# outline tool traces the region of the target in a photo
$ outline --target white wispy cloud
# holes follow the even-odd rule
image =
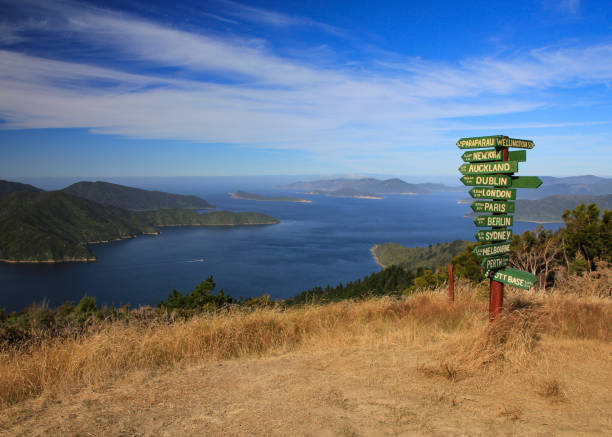
[[[60,7],[47,9],[48,20],[0,28],[0,38],[29,38],[27,26],[34,26],[50,38],[66,33],[102,55],[95,66],[91,57],[85,61],[48,59],[6,49],[0,52],[0,118],[5,119],[4,128],[84,127],[98,133],[107,133],[139,138],[180,139],[216,143],[236,143],[258,147],[292,148],[327,153],[345,153],[349,151],[375,151],[383,153],[397,149],[433,145],[446,138],[449,119],[525,112],[552,105],[544,94],[581,86],[612,81],[612,45],[564,48],[541,48],[501,59],[489,57],[469,59],[453,64],[414,59],[400,61],[383,59],[349,68],[342,64],[319,66],[306,59],[278,56],[269,42],[253,38],[189,32],[128,15],[64,2]],[[243,15],[254,14],[273,25],[295,25],[298,19],[271,12],[268,16],[244,5],[227,3]],[[158,71],[167,68],[178,70],[174,76],[160,73],[133,73],[137,71]]]

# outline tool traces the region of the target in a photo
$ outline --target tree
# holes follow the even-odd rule
[[[511,243],[511,252],[510,257],[512,266],[530,272],[538,277],[539,288],[545,288],[553,269],[555,262],[559,259],[562,249],[561,240],[559,234],[545,229],[540,225],[535,232],[526,231],[522,234],[515,234]]]
[[[469,280],[473,282],[480,282],[483,278],[483,270],[477,257],[471,252],[476,246],[476,244],[471,244],[461,253],[452,259],[451,263],[453,266],[454,273],[458,276]]]
[[[575,256],[579,251],[586,261],[589,271],[595,268],[595,259],[609,260],[611,255],[610,243],[612,242],[612,211],[604,211],[602,219],[600,219],[600,210],[596,204],[591,204],[587,207],[584,203],[578,206],[573,210],[566,210],[562,216],[566,226],[563,232],[563,237],[566,261],[569,269],[569,259],[566,252],[569,252],[570,256]]]

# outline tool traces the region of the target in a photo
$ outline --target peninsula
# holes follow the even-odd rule
[[[158,235],[160,227],[175,226],[237,226],[278,224],[279,220],[261,213],[249,212],[238,213],[227,211],[218,211],[202,214],[192,210],[175,208],[146,211],[132,211],[114,206],[105,205],[70,194],[62,190],[46,192],[41,190],[34,192],[29,188],[24,191],[16,191],[0,196],[0,261],[14,263],[88,262],[97,260],[89,248],[89,244],[104,243],[144,235]]]
[[[452,242],[445,242],[431,245],[424,247],[406,247],[396,243],[391,243],[377,244],[371,248],[371,252],[375,260],[383,269],[394,265],[410,270],[421,268],[435,269],[436,267],[448,264],[454,257],[463,251],[471,242],[464,240],[456,240]]]
[[[230,194],[231,197],[235,199],[260,201],[283,202],[311,203],[313,201],[305,199],[296,197],[282,196],[266,196],[258,194],[250,193],[241,190],[237,190],[236,192]]]

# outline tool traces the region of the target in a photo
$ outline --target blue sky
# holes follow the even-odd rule
[[[612,177],[612,7],[609,1],[552,0],[532,1],[426,1],[420,2],[328,1],[290,2],[182,1],[164,2],[0,0],[0,177],[71,176],[195,176],[289,174],[389,174],[428,177],[457,174],[461,153],[454,144],[459,137],[498,134],[535,140],[536,145],[521,168],[521,174],[554,175],[596,174]]]

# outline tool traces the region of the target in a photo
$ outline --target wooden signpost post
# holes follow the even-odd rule
[[[489,200],[475,200],[470,207],[477,213],[488,213],[492,215],[479,215],[474,220],[476,227],[491,227],[476,231],[475,238],[480,242],[486,242],[490,244],[476,246],[472,253],[483,260],[481,264],[490,280],[489,320],[493,321],[501,311],[503,303],[503,289],[505,284],[525,289],[531,288],[536,281],[536,277],[530,273],[507,267],[510,263],[510,241],[512,237],[513,216],[508,215],[515,212],[515,203],[508,200],[516,200],[516,188],[538,188],[543,182],[537,177],[524,176],[520,177],[514,176],[518,169],[518,162],[526,162],[526,150],[508,151],[509,147],[524,149],[533,149],[534,143],[530,140],[514,139],[500,135],[462,138],[456,142],[459,149],[476,149],[463,153],[462,158],[465,163],[460,166],[459,170],[464,176],[460,178],[464,185],[476,187],[469,191],[472,198]]]

